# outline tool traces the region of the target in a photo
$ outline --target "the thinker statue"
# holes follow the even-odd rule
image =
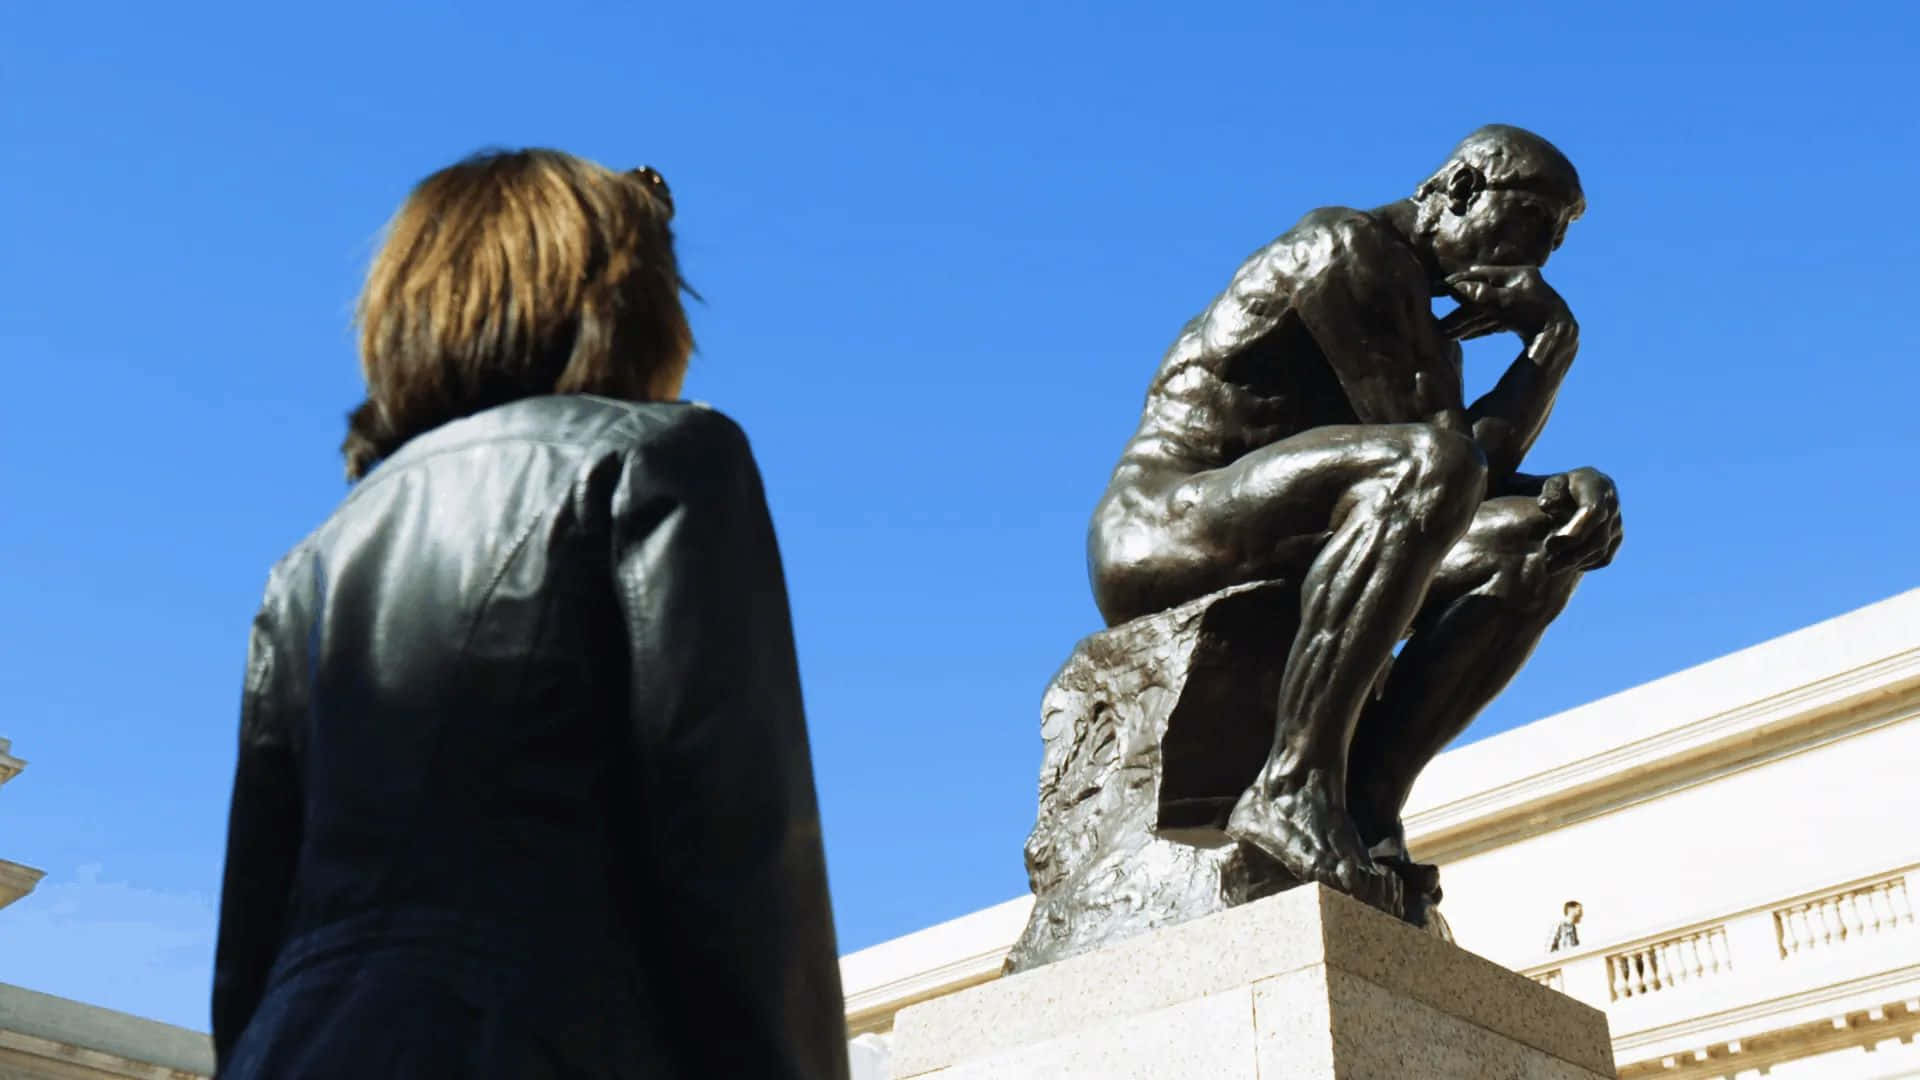
[[[1281,878],[1319,882],[1422,925],[1439,896],[1437,871],[1408,858],[1400,815],[1415,777],[1515,675],[1585,573],[1611,561],[1623,535],[1614,483],[1590,467],[1541,477],[1519,471],[1575,358],[1579,328],[1541,270],[1585,205],[1572,164],[1542,137],[1508,126],[1475,131],[1406,199],[1372,210],[1320,208],[1244,262],[1219,297],[1182,329],[1152,380],[1142,418],[1093,517],[1088,548],[1095,596],[1110,630],[1085,642],[1049,692],[1041,817],[1027,855],[1042,909],[1014,961],[1027,967],[1139,929],[1193,916],[1205,905],[1160,885],[1200,857],[1163,848],[1176,776],[1195,756],[1171,741],[1184,721],[1116,719],[1169,683],[1160,673],[1115,677],[1133,655],[1248,632],[1142,628],[1251,582],[1281,582],[1285,627],[1260,656],[1190,663],[1191,713],[1220,717],[1219,691],[1192,682],[1264,679],[1272,749],[1252,781],[1224,816],[1225,836],[1277,862]],[[1130,724],[1145,735],[1107,740],[1123,748],[1159,740],[1145,771],[1158,786],[1159,817],[1129,825],[1102,785],[1113,770],[1075,745],[1105,738],[1064,728]],[[1492,390],[1469,404],[1462,382],[1462,341],[1506,330],[1523,348]],[[1272,890],[1239,870],[1219,870],[1216,907]],[[1459,303],[1442,318],[1432,308],[1441,296]]]
[[[1575,317],[1540,272],[1586,204],[1574,166],[1544,138],[1510,126],[1488,126],[1468,136],[1410,198],[1371,211],[1321,208],[1244,262],[1218,299],[1184,327],[1153,378],[1140,427],[1126,448],[1090,528],[1090,562],[1097,603],[1111,626],[1241,582],[1286,578],[1300,583],[1300,622],[1281,676],[1273,752],[1232,813],[1227,833],[1262,850],[1291,872],[1398,913],[1435,890],[1434,872],[1407,860],[1399,814],[1417,774],[1512,679],[1586,571],[1608,564],[1622,539],[1616,492],[1609,478],[1589,467],[1544,477],[1520,472],[1521,461],[1543,427],[1579,344]],[[1516,333],[1524,347],[1495,387],[1470,405],[1464,397],[1460,341],[1500,331]],[[1446,295],[1460,307],[1436,319],[1431,303]]]

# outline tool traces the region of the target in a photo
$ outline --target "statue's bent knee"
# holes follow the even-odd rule
[[[1405,437],[1403,482],[1396,494],[1404,499],[1398,505],[1425,525],[1464,530],[1485,495],[1487,471],[1484,455],[1471,439],[1453,432],[1426,425],[1415,425],[1407,427]]]

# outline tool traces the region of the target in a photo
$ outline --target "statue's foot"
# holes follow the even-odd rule
[[[1403,919],[1414,926],[1431,929],[1430,924],[1437,920],[1437,908],[1442,898],[1438,867],[1430,864],[1417,863],[1404,856],[1376,856],[1376,862],[1400,877],[1404,888],[1405,907]]]
[[[1228,835],[1260,850],[1301,881],[1316,881],[1397,917],[1404,917],[1404,887],[1401,878],[1369,857],[1349,816],[1334,804],[1322,785],[1310,781],[1298,784],[1257,782],[1244,793],[1230,816],[1226,829]]]
[[[1421,913],[1421,921],[1413,924],[1429,934],[1449,943],[1455,943],[1455,938],[1442,912],[1435,906],[1428,904]]]
[[[1438,866],[1414,861],[1406,849],[1403,826],[1396,819],[1384,832],[1386,836],[1368,849],[1376,864],[1394,873],[1403,882],[1405,910],[1402,917],[1412,925],[1444,934],[1435,928],[1445,924],[1436,911],[1442,897]]]

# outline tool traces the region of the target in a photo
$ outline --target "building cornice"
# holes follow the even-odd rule
[[[1920,621],[1920,589],[1891,600],[1442,755],[1434,761],[1413,794],[1406,820],[1409,847],[1424,861],[1448,862],[1489,846],[1501,845],[1581,819],[1907,717],[1920,709],[1920,645],[1914,645],[1911,627]]]
[[[1920,964],[1911,964],[1713,1013],[1689,1017],[1681,1021],[1614,1038],[1616,1056],[1624,1063],[1672,1052],[1678,1046],[1704,1046],[1774,1030],[1797,1027],[1803,1024],[1840,1019],[1859,1001],[1884,999],[1890,1001],[1912,1000],[1920,990]]]
[[[10,740],[0,737],[0,785],[3,785],[23,770],[27,762],[12,756],[10,752],[11,746]]]
[[[32,892],[44,875],[44,871],[0,859],[0,908],[3,908]]]
[[[1620,1076],[1633,1078],[1659,1076],[1665,1080],[1718,1080],[1730,1076],[1764,1076],[1776,1065],[1838,1050],[1874,1048],[1890,1041],[1909,1044],[1920,1031],[1920,1015],[1903,1007],[1877,1010],[1879,1014],[1845,1018],[1843,1027],[1835,1023],[1839,1016],[1794,1027],[1771,1030],[1757,1040],[1735,1040],[1696,1047],[1690,1051],[1618,1063]],[[1881,1076],[1911,1076],[1910,1072],[1881,1074]]]
[[[840,958],[849,1036],[890,1029],[894,1013],[910,1004],[998,978],[1011,947],[1025,925],[1033,904],[1032,896],[1024,896]]]
[[[50,1061],[77,1064],[109,1075],[150,1080],[207,1077],[213,1073],[212,1046],[206,1034],[5,984],[0,984],[0,1048]]]

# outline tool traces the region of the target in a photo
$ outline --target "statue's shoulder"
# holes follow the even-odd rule
[[[1394,229],[1374,214],[1348,207],[1333,206],[1314,209],[1306,214],[1281,237],[1281,241],[1294,245],[1328,245],[1340,251],[1361,254],[1404,250],[1407,245]]]
[[[1288,233],[1292,234],[1355,235],[1382,227],[1374,217],[1364,211],[1345,206],[1326,206],[1307,211]]]
[[[1262,255],[1273,263],[1282,277],[1299,279],[1342,266],[1375,266],[1383,262],[1409,259],[1411,252],[1404,240],[1387,224],[1373,214],[1348,207],[1333,206],[1314,209],[1269,245]]]

